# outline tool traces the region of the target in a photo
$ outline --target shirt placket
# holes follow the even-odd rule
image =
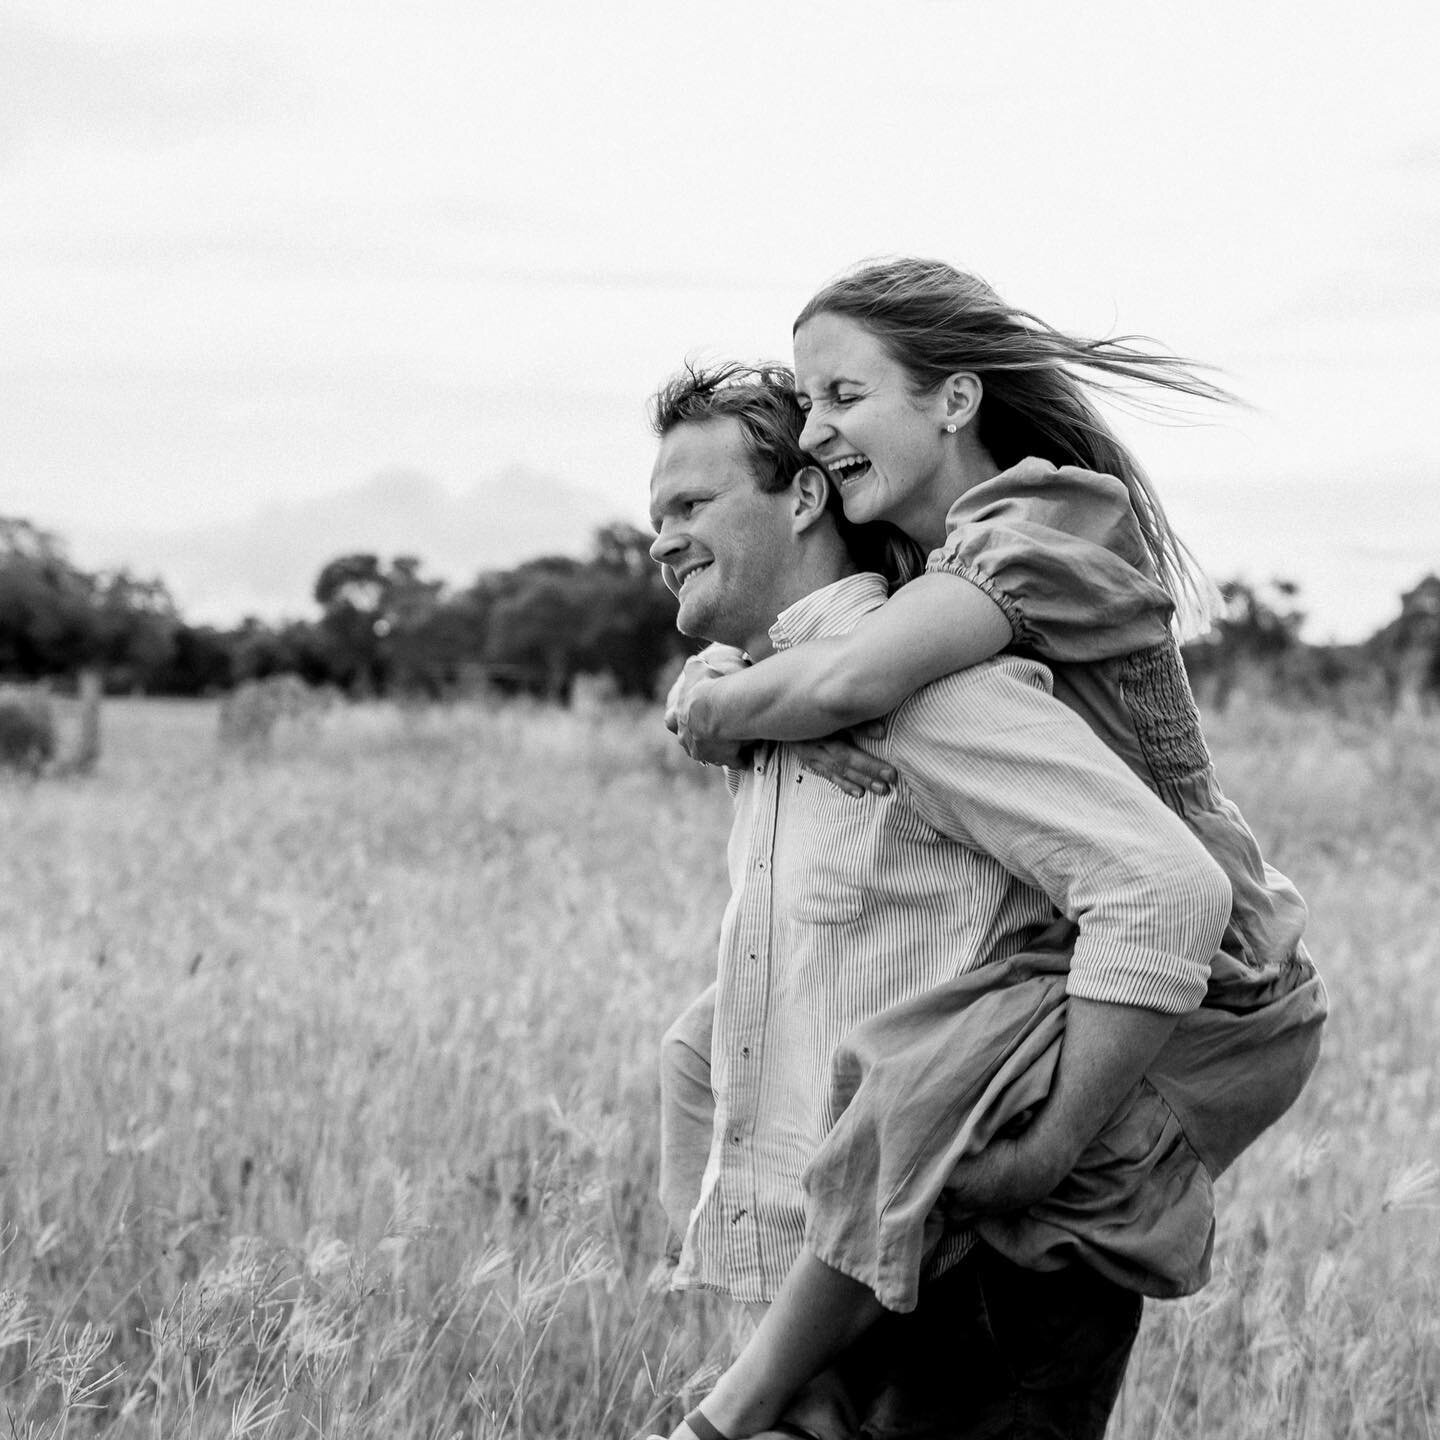
[[[730,1035],[729,1071],[732,1078],[723,1145],[722,1194],[727,1273],[756,1288],[765,1286],[765,1262],[756,1215],[760,1180],[755,1141],[761,1094],[767,1019],[772,985],[774,855],[777,829],[780,753],[776,748],[757,748],[748,780],[758,789],[749,838],[745,894],[734,936],[733,956],[737,971],[735,1023]]]

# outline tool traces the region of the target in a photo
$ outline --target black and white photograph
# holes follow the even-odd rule
[[[0,1436],[33,1440],[1422,1440],[1440,1431],[1440,7],[948,0],[667,3],[0,0]]]

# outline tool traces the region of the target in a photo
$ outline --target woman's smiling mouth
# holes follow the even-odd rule
[[[834,482],[843,489],[848,484],[868,473],[870,469],[870,462],[864,456],[850,455],[827,463],[825,467],[827,473]]]

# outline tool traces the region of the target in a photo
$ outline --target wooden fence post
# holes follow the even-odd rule
[[[88,668],[81,671],[78,678],[78,689],[80,712],[80,730],[76,753],[67,768],[75,773],[87,773],[94,769],[101,753],[101,729],[100,718],[102,687],[101,675],[98,669]]]

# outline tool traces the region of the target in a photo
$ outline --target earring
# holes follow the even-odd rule
[[[946,433],[951,434],[957,433],[957,425],[953,423],[949,423],[944,428]]]

